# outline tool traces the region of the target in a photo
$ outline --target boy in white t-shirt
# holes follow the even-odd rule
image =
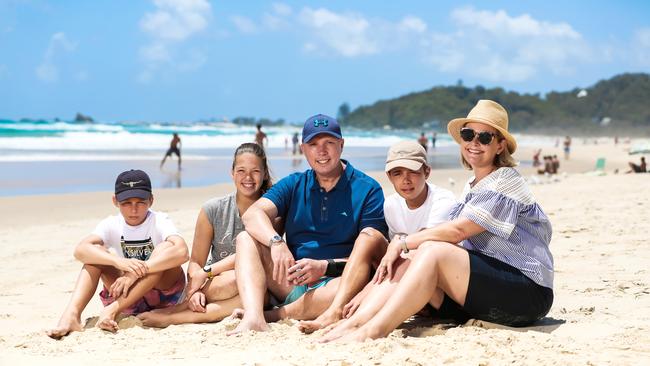
[[[456,202],[454,195],[449,191],[427,182],[431,169],[427,162],[427,154],[423,146],[414,141],[402,141],[391,146],[387,155],[385,171],[396,192],[385,199],[384,206],[384,214],[389,230],[389,239],[393,241],[401,241],[402,237],[424,229],[434,227],[447,221],[450,212]],[[408,255],[399,259],[389,275],[390,281],[378,283],[377,276],[354,298],[344,308],[344,315],[346,319],[326,334],[321,340],[326,341],[331,341],[352,331],[372,317],[384,304],[408,266],[410,262]],[[409,253],[407,248],[404,253]]]
[[[98,318],[97,326],[105,330],[115,332],[118,328],[116,318],[119,313],[133,314],[174,305],[180,301],[185,284],[185,277],[181,265],[188,260],[188,251],[186,243],[166,214],[150,210],[153,200],[150,178],[143,170],[130,170],[122,173],[116,178],[113,203],[120,211],[120,215],[110,216],[99,223],[93,232],[79,243],[75,249],[73,256],[84,264],[69,302],[56,327],[47,331],[48,336],[58,339],[74,331],[82,331],[81,314],[95,292],[101,277],[103,288],[99,295],[105,307]]]

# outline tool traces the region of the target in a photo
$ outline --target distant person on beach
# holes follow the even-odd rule
[[[557,155],[553,155],[551,158],[551,159],[553,174],[557,174],[559,170],[560,166],[560,162],[558,157]]]
[[[317,319],[317,323],[327,325],[339,319],[344,305],[363,288],[370,278],[372,263],[378,263],[384,252],[387,229],[383,213],[384,196],[381,187],[375,180],[356,169],[347,161],[341,159],[344,142],[337,119],[319,114],[307,119],[303,127],[301,148],[311,169],[304,172],[291,174],[278,182],[245,212],[241,218],[247,230],[237,236],[237,253],[235,263],[237,283],[244,310],[237,313],[243,318],[232,334],[250,330],[263,331],[268,329],[267,322],[283,318],[304,319]],[[267,289],[283,305],[264,314],[263,309]],[[286,241],[271,224],[278,216],[285,219]],[[338,314],[324,312],[331,303],[337,307]],[[354,259],[350,256],[354,249]]]
[[[426,150],[424,151],[428,151],[428,141],[426,137],[424,132],[423,131],[418,139],[418,143]]]
[[[198,215],[188,270],[188,282],[185,292],[186,301],[174,307],[142,313],[138,316],[145,326],[164,327],[173,324],[213,322],[221,320],[232,313],[235,308],[242,307],[235,279],[235,239],[244,229],[240,216],[244,212],[272,186],[266,155],[260,145],[253,143],[244,143],[235,150],[231,171],[231,176],[237,190],[225,196],[211,199],[204,203]],[[280,218],[273,223],[278,232],[283,232]]]
[[[301,152],[298,145],[299,141],[299,136],[298,132],[295,132],[292,137],[292,145],[293,143],[292,153],[294,156],[298,152],[302,153]]]
[[[565,160],[569,160],[570,156],[571,142],[571,138],[570,136],[566,136],[564,142],[563,141],[564,150]]]
[[[541,153],[542,149],[536,149],[533,155],[533,159],[532,166],[535,167],[540,166],[541,164],[539,157]]]
[[[461,159],[464,166],[475,173],[464,188],[460,202],[455,205],[449,217],[449,222],[391,241],[372,281],[379,283],[394,279],[397,260],[404,251],[418,249],[389,299],[371,319],[339,339],[343,341],[362,341],[386,336],[407,319],[428,304],[432,306],[432,315],[444,319],[453,319],[462,323],[472,318],[509,326],[528,326],[548,314],[553,301],[553,260],[549,247],[552,231],[550,221],[532,196],[523,177],[512,167],[517,164],[511,156],[517,148],[516,140],[508,131],[508,116],[506,110],[496,102],[481,99],[465,118],[457,118],[448,123],[448,132],[460,146]]]
[[[404,244],[403,239],[408,235],[417,233],[422,230],[435,227],[448,221],[448,216],[456,202],[454,195],[449,191],[427,182],[431,169],[427,163],[427,153],[416,141],[402,141],[391,146],[387,155],[385,168],[386,174],[396,192],[386,198],[384,205],[384,212],[389,231],[389,237],[394,241]],[[326,334],[321,340],[326,342],[336,339],[366,322],[380,310],[395,289],[400,277],[408,267],[415,252],[406,250],[404,255],[396,260],[393,281],[387,281],[380,283],[371,282],[351,301],[344,308],[344,320]]]
[[[185,276],[181,265],[188,260],[188,247],[170,219],[166,214],[149,210],[153,203],[153,196],[149,176],[142,170],[130,170],[119,174],[115,182],[115,193],[112,199],[120,214],[109,217],[100,222],[92,233],[81,241],[74,250],[74,257],[84,264],[78,278],[70,300],[56,327],[47,331],[48,336],[58,339],[74,331],[81,331],[83,327],[80,318],[82,312],[92,297],[101,279],[104,289],[98,294],[104,306],[96,326],[113,333],[119,329],[115,318],[121,313],[132,315],[177,304],[180,300],[185,286]]]
[[[172,153],[176,154],[178,158],[178,167],[180,170],[181,166],[181,154],[180,150],[181,140],[178,134],[174,132],[172,139],[170,143],[170,146],[160,164],[161,169],[167,158],[171,156]]]
[[[640,164],[636,164],[632,162],[629,162],[628,165],[630,166],[630,170],[625,173],[643,173],[647,172],[647,169],[645,157],[641,157],[640,160]]]
[[[431,139],[432,145],[432,149],[435,149],[436,148],[437,132],[433,132],[432,135]]]
[[[255,135],[255,143],[256,143],[263,148],[265,148],[265,139],[268,146],[268,138],[266,133],[265,133],[261,130],[262,126],[261,124],[256,124],[257,131]]]

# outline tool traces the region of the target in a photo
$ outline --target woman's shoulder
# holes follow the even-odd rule
[[[224,196],[212,198],[206,201],[202,206],[204,210],[211,210],[219,208],[224,207],[235,201],[235,196],[236,192],[232,192]]]
[[[508,197],[524,204],[529,204],[534,203],[534,200],[527,184],[525,180],[517,170],[511,167],[501,167],[491,174],[491,180],[489,185],[490,189],[504,196]]]

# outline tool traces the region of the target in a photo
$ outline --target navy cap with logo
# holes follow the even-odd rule
[[[127,199],[134,198],[149,199],[152,194],[152,190],[150,178],[143,170],[131,170],[120,173],[118,176],[115,183],[115,195],[118,203]]]
[[[341,130],[338,121],[334,118],[322,114],[318,114],[307,119],[304,125],[302,133],[302,142],[305,143],[309,142],[312,138],[319,134],[323,133],[328,134],[340,139],[342,138]]]

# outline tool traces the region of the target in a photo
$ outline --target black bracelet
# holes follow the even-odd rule
[[[341,276],[344,270],[346,263],[345,261],[335,261],[332,259],[327,259],[328,264],[326,269],[325,276],[330,277],[337,277]]]

